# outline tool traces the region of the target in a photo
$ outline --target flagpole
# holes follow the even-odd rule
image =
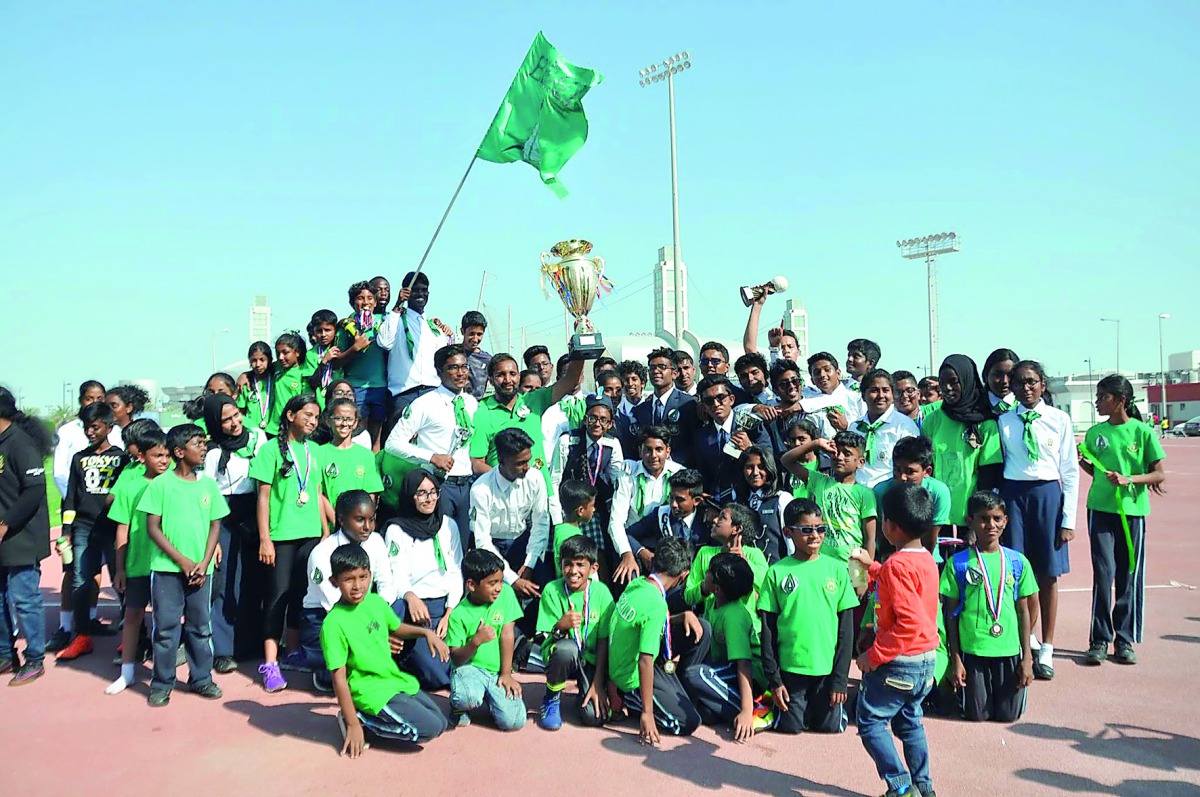
[[[446,220],[454,205],[477,158],[474,154],[452,196],[447,207],[440,220],[430,241],[415,270],[413,280],[421,273],[424,265],[443,227]],[[403,287],[411,287],[411,281],[401,286]]]

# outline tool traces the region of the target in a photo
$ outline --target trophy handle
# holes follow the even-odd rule
[[[600,256],[594,256],[592,259],[595,265],[597,276],[602,275],[605,267],[605,260]]]
[[[540,256],[541,263],[545,269],[549,269],[553,264],[548,260],[551,256],[550,252],[543,251]]]

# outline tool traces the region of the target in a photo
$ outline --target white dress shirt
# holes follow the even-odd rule
[[[453,456],[454,464],[448,475],[455,476],[469,476],[472,472],[467,439],[462,439],[457,433],[458,427],[452,403],[458,394],[442,385],[435,390],[424,394],[410,404],[407,412],[398,422],[384,444],[385,450],[394,455],[429,462],[433,454],[447,454]],[[467,391],[462,394],[467,415],[473,418],[478,407],[478,400]],[[410,442],[415,435],[416,443]]]
[[[809,419],[817,425],[822,437],[831,439],[838,431],[829,421],[824,410],[833,407],[842,407],[848,424],[848,429],[852,429],[854,422],[865,414],[865,406],[860,396],[850,391],[842,384],[838,384],[831,393],[825,394],[814,386],[804,388],[801,398],[801,403],[804,410],[811,414]]]
[[[1039,451],[1038,460],[1031,461],[1024,441],[1025,423],[1020,416],[1030,410],[1018,403],[1014,409],[999,416],[998,421],[1004,458],[1004,479],[1011,481],[1060,481],[1064,496],[1064,503],[1061,521],[1061,528],[1075,529],[1076,509],[1079,484],[1079,470],[1074,433],[1070,416],[1065,412],[1042,401],[1031,410],[1041,416],[1031,423]]]
[[[77,418],[66,423],[57,430],[52,469],[54,482],[62,497],[66,497],[71,461],[74,455],[83,450],[89,445],[82,422]]]
[[[479,477],[470,489],[470,514],[476,547],[498,553],[493,539],[513,540],[530,530],[524,566],[532,568],[538,563],[546,550],[550,531],[545,479],[535,470],[531,469],[524,478],[513,481],[506,479],[497,466]],[[517,573],[505,562],[505,582],[511,584],[518,578]]]
[[[543,413],[541,422],[544,445],[547,455],[549,455],[550,441],[556,441],[563,433],[572,431],[569,420],[562,406],[563,402],[570,400],[577,400],[582,404],[587,401],[581,387],[574,392],[552,405]]]
[[[393,396],[420,386],[438,386],[441,380],[434,366],[434,353],[440,348],[450,343],[452,338],[435,332],[430,328],[425,316],[406,307],[404,312],[390,311],[377,331],[375,343],[390,353],[387,359],[388,387]],[[413,354],[409,353],[407,342],[408,335],[413,339]]]
[[[224,473],[217,473],[222,451],[218,446],[208,449],[203,468],[204,475],[211,477],[217,482],[223,496],[241,495],[255,493],[257,489],[255,482],[248,475],[252,459],[231,453]],[[248,428],[253,455],[257,455],[267,440],[266,434],[256,428]]]
[[[359,542],[339,530],[319,542],[310,553],[307,564],[307,575],[308,589],[303,601],[303,608],[322,608],[327,612],[341,600],[341,594],[332,577],[330,562],[332,552],[341,545]],[[372,533],[366,540],[360,543],[369,558],[373,584],[377,593],[390,605],[397,598],[388,561],[386,546],[382,536]]]
[[[873,459],[868,460],[868,450],[863,450],[864,464],[855,474],[855,482],[871,488],[893,476],[893,463],[892,452],[896,443],[907,437],[917,437],[920,433],[915,423],[892,406],[879,418],[884,424],[873,433],[875,455]],[[858,425],[870,423],[869,415],[865,415],[849,425],[848,430],[859,434],[866,438],[867,433]]]
[[[421,599],[446,598],[446,613],[450,611],[462,597],[464,585],[461,570],[462,555],[461,539],[456,521],[444,515],[442,525],[434,538],[418,541],[402,530],[398,524],[390,524],[387,529],[385,539],[393,586],[397,597],[404,598],[409,591]],[[439,566],[434,547],[435,543],[440,548],[445,566],[444,570]]]
[[[563,513],[558,493],[562,481],[564,468],[568,458],[571,441],[571,434],[561,434],[550,453],[549,475],[550,485],[549,507],[551,524],[555,525],[564,522]],[[599,445],[612,449],[608,471],[615,485],[624,467],[623,449],[618,439],[610,437],[604,437],[594,443],[590,438],[586,438],[586,451],[587,461],[594,461],[594,446]]]
[[[669,476],[683,469],[682,465],[668,459],[662,472],[657,478],[650,475],[641,461],[620,472],[613,498],[609,526],[609,535],[618,556],[632,551],[626,529],[669,499]],[[638,484],[644,480],[643,502],[639,512],[636,503],[639,494]]]

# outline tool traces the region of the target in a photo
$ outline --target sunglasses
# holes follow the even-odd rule
[[[776,385],[779,386],[798,387],[802,385],[803,381],[798,378],[790,378],[788,379],[781,379],[777,380]]]
[[[732,395],[728,393],[723,393],[717,396],[707,396],[703,397],[702,402],[708,406],[714,406],[732,398]]]
[[[725,360],[720,358],[701,358],[699,362],[702,365],[719,365],[725,362]]]
[[[793,530],[804,536],[822,536],[826,534],[827,530],[827,526],[823,524],[822,525],[788,526],[788,530]]]

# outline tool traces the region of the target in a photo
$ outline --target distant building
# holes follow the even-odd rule
[[[781,324],[784,329],[790,329],[795,335],[798,341],[799,353],[797,362],[803,363],[810,354],[808,324],[808,316],[801,299],[787,299],[785,306],[785,310]]]
[[[1171,425],[1188,421],[1195,417],[1200,416],[1200,383],[1168,383],[1166,397],[1167,401],[1166,410],[1166,415]],[[1147,395],[1151,411],[1161,415],[1162,385],[1155,384],[1147,387]]]
[[[256,295],[253,306],[249,310],[249,343],[265,340],[268,344],[272,344],[271,333],[271,309],[267,302],[267,297],[263,295]]]

